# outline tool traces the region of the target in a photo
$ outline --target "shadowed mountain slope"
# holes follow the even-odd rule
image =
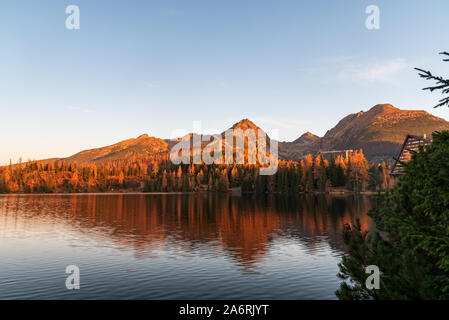
[[[316,137],[306,140],[304,136],[292,142],[283,143],[282,145],[286,150],[284,157],[291,159],[299,158],[308,153],[317,153],[321,151],[349,149],[363,149],[367,158],[371,160],[378,160],[392,157],[397,155],[407,134],[418,135],[426,135],[430,136],[434,131],[449,130],[449,123],[443,119],[432,115],[425,111],[403,110],[396,108],[390,104],[380,104],[373,107],[366,112],[361,111],[357,113],[351,114],[341,119],[335,127],[331,129],[321,138]]]

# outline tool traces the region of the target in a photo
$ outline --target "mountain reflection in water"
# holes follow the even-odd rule
[[[119,268],[139,269],[139,279],[170,283],[169,274],[170,269],[180,277],[181,269],[187,278],[193,271],[206,286],[209,280],[229,274],[231,286],[242,284],[242,291],[230,290],[224,283],[215,293],[188,295],[181,283],[190,281],[183,278],[172,293],[168,287],[164,293],[154,294],[143,288],[139,291],[134,286],[128,295],[124,288],[115,288],[117,292],[100,296],[98,292],[75,296],[86,298],[306,298],[331,298],[339,282],[336,277],[338,260],[345,249],[341,234],[344,223],[354,222],[358,217],[364,230],[371,230],[375,227],[367,214],[373,203],[368,197],[306,196],[290,197],[274,196],[264,197],[246,196],[240,197],[218,194],[75,194],[70,195],[22,195],[0,196],[0,240],[3,244],[0,253],[5,258],[0,264],[0,297],[12,297],[1,290],[2,281],[18,291],[15,297],[33,298],[43,296],[26,294],[13,285],[20,286],[20,281],[10,281],[5,269],[12,268],[7,262],[21,265],[28,248],[38,246],[42,253],[55,259],[55,264],[66,262],[59,253],[65,250],[76,250],[70,261],[77,257],[76,251],[88,270],[95,270],[94,262],[102,257],[105,264],[111,257],[131,254],[131,258],[115,260],[108,265],[108,272],[113,275]],[[313,285],[314,267],[318,272],[329,273],[328,284],[323,281],[318,285],[314,296],[305,296],[299,293],[289,296],[279,288],[278,296],[270,281],[270,274],[289,275],[294,278],[283,280],[292,282],[301,275],[300,262],[305,262],[306,273],[298,281],[298,286],[302,280]],[[250,277],[253,281],[262,281],[269,291],[259,294],[260,288],[252,290],[257,283],[246,283]],[[57,295],[45,294],[44,298],[71,298],[65,293]],[[51,272],[44,262],[40,262],[43,272]],[[192,265],[195,259],[201,260],[202,266]],[[167,270],[157,270],[158,263]],[[251,278],[251,274],[260,274],[259,278]],[[155,269],[148,270],[152,262]],[[288,292],[297,292],[291,287]]]

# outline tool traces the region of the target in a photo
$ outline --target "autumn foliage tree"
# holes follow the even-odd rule
[[[347,158],[341,155],[328,158],[310,154],[300,161],[287,161],[279,160],[276,174],[269,176],[260,176],[258,165],[209,165],[203,164],[175,165],[168,160],[158,160],[135,157],[131,159],[97,164],[90,163],[81,165],[62,161],[47,163],[30,161],[0,168],[0,193],[37,192],[41,193],[56,192],[95,192],[118,191],[173,192],[207,191],[226,192],[233,188],[240,188],[242,192],[264,194],[271,193],[294,194],[302,192],[329,192],[337,188],[358,192],[369,189],[378,191],[390,188],[393,184],[388,174],[388,165],[368,164],[361,149],[349,154]]]

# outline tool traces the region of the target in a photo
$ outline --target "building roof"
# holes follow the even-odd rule
[[[404,173],[404,169],[402,163],[406,162],[410,160],[413,152],[419,152],[419,146],[424,146],[432,144],[432,138],[428,139],[426,135],[422,136],[411,135],[407,135],[405,139],[400,152],[391,170],[390,174],[394,176],[399,176]]]

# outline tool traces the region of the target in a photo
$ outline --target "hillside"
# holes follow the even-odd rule
[[[284,159],[298,159],[302,158],[305,154],[310,153],[314,153],[317,149],[319,145],[320,137],[315,135],[310,132],[306,132],[294,141],[290,142],[279,142],[279,156]]]
[[[406,134],[420,135],[427,134],[429,137],[434,131],[449,130],[449,122],[432,115],[425,111],[405,110],[398,109],[389,104],[380,104],[373,107],[366,112],[362,111],[347,116],[340,120],[336,126],[328,131],[322,138],[315,137],[303,143],[298,143],[297,140],[303,141],[302,137],[292,142],[283,143],[283,147],[287,150],[285,157],[290,159],[294,159],[302,156],[310,152],[315,153],[326,150],[355,149],[363,149],[367,158],[371,160],[378,160],[391,158],[397,155],[404,140]]]
[[[168,146],[167,142],[161,139],[153,137],[149,137],[146,133],[138,137],[126,140],[120,142],[109,146],[87,150],[82,151],[62,160],[70,162],[85,163],[94,163],[128,159],[134,157],[150,156],[168,152]]]

